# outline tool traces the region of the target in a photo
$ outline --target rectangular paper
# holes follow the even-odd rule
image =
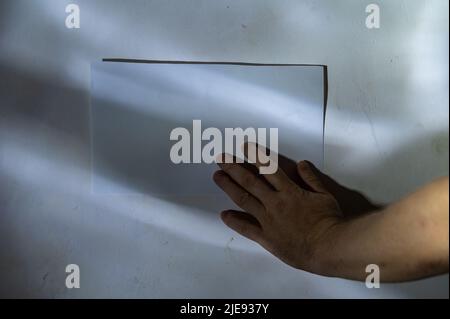
[[[320,168],[323,164],[324,87],[326,81],[324,67],[304,65],[268,65],[217,63],[136,63],[116,62],[96,62],[92,66],[91,114],[92,142],[92,188],[95,193],[141,193],[159,195],[205,195],[222,193],[212,181],[212,173],[218,169],[216,164],[173,164],[169,153],[175,142],[170,140],[171,131],[179,126],[191,132],[192,141],[193,120],[201,120],[202,131],[212,126],[223,132],[225,128],[278,128],[279,152],[297,161],[305,159],[312,161]],[[208,142],[203,140],[202,147]]]

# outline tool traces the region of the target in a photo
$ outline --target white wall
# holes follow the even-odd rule
[[[437,176],[448,174],[448,0],[377,1],[381,8],[381,29],[372,31],[365,28],[365,8],[371,1],[354,0],[290,1],[241,0],[237,1],[175,0],[141,1],[73,0],[81,6],[81,30],[65,29],[65,6],[72,1],[45,0],[35,1],[9,0],[0,2],[0,243],[0,296],[30,297],[263,297],[448,297],[448,276],[407,284],[383,285],[379,290],[369,290],[361,283],[319,277],[291,269],[270,256],[260,248],[226,229],[207,206],[183,205],[144,196],[99,196],[90,194],[89,86],[91,62],[106,57],[123,57],[153,59],[327,64],[329,68],[329,98],[326,126],[325,168],[328,173],[349,186],[363,190],[375,200],[386,202],[396,199]],[[75,263],[81,267],[81,290],[65,289],[65,265]]]

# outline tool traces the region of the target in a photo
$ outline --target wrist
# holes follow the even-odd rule
[[[320,229],[318,234],[312,244],[312,252],[309,265],[310,271],[317,274],[327,276],[337,276],[339,267],[338,263],[342,258],[339,247],[340,239],[345,232],[349,222],[341,218],[327,218],[321,222]]]

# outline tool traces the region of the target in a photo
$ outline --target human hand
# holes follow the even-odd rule
[[[222,212],[222,218],[226,225],[248,238],[257,242],[274,255],[291,266],[317,274],[359,280],[363,280],[367,278],[366,265],[378,265],[382,276],[380,280],[384,282],[396,282],[417,279],[448,272],[448,177],[433,182],[404,198],[382,209],[374,205],[358,192],[345,188],[317,170],[312,164],[304,161],[295,166],[298,176],[292,170],[293,166],[289,163],[287,174],[282,168],[284,164],[282,157],[276,173],[262,176],[257,174],[254,166],[248,164],[230,163],[230,155],[224,155],[225,163],[219,163],[221,170],[215,173],[214,180],[243,211],[229,210]],[[244,155],[255,154],[255,150],[244,150]],[[255,144],[249,144],[247,149],[256,148]],[[259,168],[260,164],[257,160],[255,165]],[[342,211],[343,205],[348,210]],[[253,164],[256,160],[249,158]]]
[[[243,211],[228,210],[221,213],[221,217],[225,224],[242,235],[258,243],[274,255],[291,266],[316,273],[321,273],[321,257],[328,254],[333,242],[333,233],[342,222],[343,218],[342,212],[336,199],[325,187],[314,172],[311,165],[305,161],[299,163],[297,167],[298,173],[309,189],[302,188],[290,179],[279,166],[276,173],[268,175],[258,175],[240,163],[229,163],[233,161],[230,154],[223,154],[222,163],[218,163],[221,169],[214,174],[214,180],[217,184]],[[255,154],[257,145],[250,143],[245,146],[244,155]],[[253,161],[257,167],[261,166],[256,157]],[[259,159],[262,151],[258,149]]]

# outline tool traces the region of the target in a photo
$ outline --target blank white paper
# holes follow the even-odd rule
[[[320,66],[285,65],[200,64],[99,62],[92,65],[91,116],[92,142],[92,190],[97,193],[136,193],[183,196],[198,195],[216,195],[222,193],[212,181],[212,173],[219,168],[214,164],[173,164],[168,156],[174,141],[169,140],[170,132],[177,127],[184,127],[191,131],[193,119],[201,120],[203,129],[210,127],[223,128],[278,128],[279,140],[279,152],[297,161],[307,159],[322,167],[323,163],[324,83],[324,69]]]

